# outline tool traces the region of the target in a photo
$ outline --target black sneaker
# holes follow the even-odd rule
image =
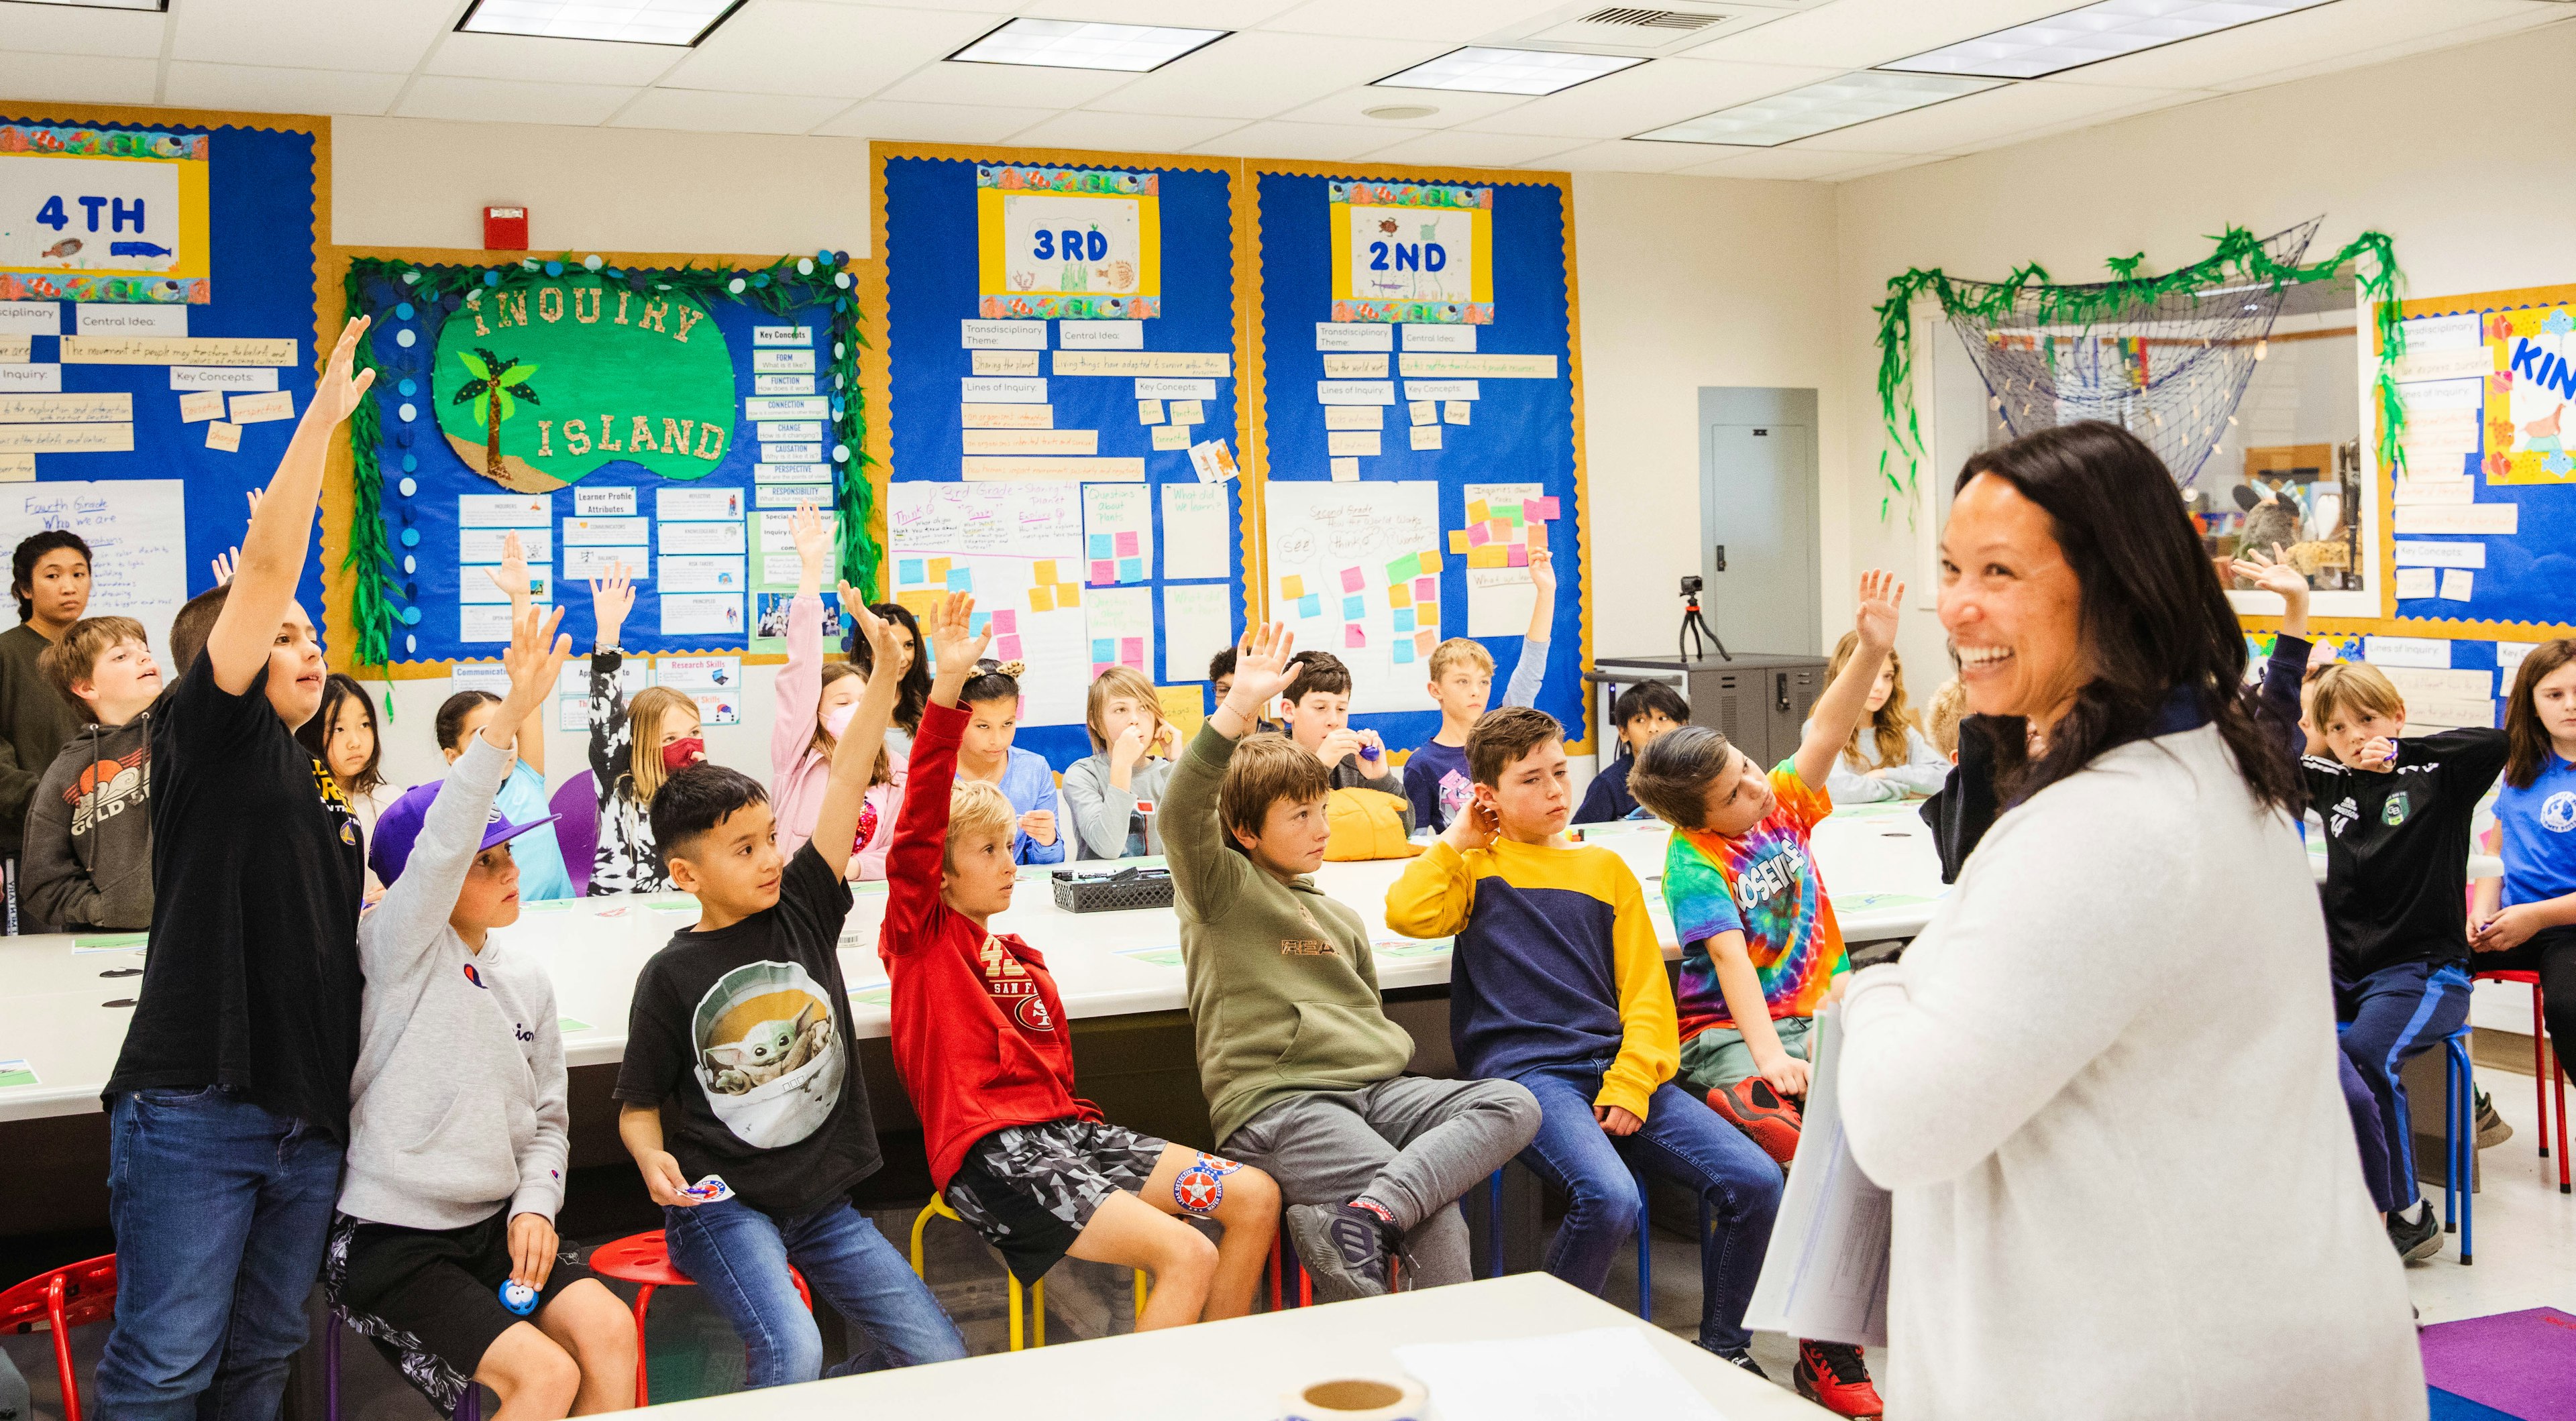
[[[2413,1207],[2420,1212],[2420,1219],[2410,1220],[2406,1211],[2396,1211],[2389,1216],[2388,1233],[2392,1245],[2405,1262],[2423,1261],[2440,1251],[2444,1231],[2429,1204],[2419,1200]]]
[[[1320,1303],[1387,1294],[1390,1289],[1390,1263],[1397,1241],[1394,1229],[1376,1213],[1348,1204],[1335,1206],[1294,1205],[1285,1212],[1288,1230],[1301,1262],[1313,1280],[1315,1298]]]
[[[1772,1380],[1747,1349],[1740,1348],[1730,1351],[1708,1349],[1721,1360],[1730,1363],[1757,1378],[1767,1382]]]
[[[2510,1124],[2501,1120],[2486,1092],[2479,1090],[2475,1094],[2476,1148],[2483,1150],[2510,1140],[2514,1132]]]

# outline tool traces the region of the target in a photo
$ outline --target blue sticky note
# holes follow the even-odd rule
[[[947,586],[950,591],[971,593],[973,589],[973,578],[971,568],[961,567],[951,567],[947,577]]]
[[[1392,646],[1393,664],[1411,664],[1415,659],[1413,644],[1408,640],[1397,640]]]
[[[969,635],[981,635],[992,618],[989,613],[978,612],[971,615]]]
[[[1320,616],[1322,611],[1320,594],[1310,593],[1301,598],[1299,604],[1299,613],[1301,617],[1312,618]]]
[[[1145,581],[1144,561],[1142,557],[1129,557],[1119,559],[1117,565],[1117,576],[1120,583]]]
[[[1393,611],[1393,629],[1400,633],[1413,631],[1414,627],[1414,611],[1410,608],[1400,608]]]
[[[1345,620],[1359,620],[1365,617],[1366,609],[1365,596],[1353,594],[1344,598],[1342,604],[1342,614]]]
[[[1088,543],[1088,556],[1096,560],[1114,557],[1114,543],[1112,535],[1104,533],[1089,534]]]
[[[924,567],[924,560],[917,557],[899,560],[898,582],[905,584],[917,583],[925,580]]]
[[[1115,663],[1117,659],[1117,645],[1115,637],[1094,637],[1092,641],[1092,659],[1094,663]]]

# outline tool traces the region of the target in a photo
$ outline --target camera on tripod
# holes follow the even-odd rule
[[[1720,660],[1733,661],[1732,656],[1702,615],[1698,599],[1705,582],[1700,575],[1690,574],[1679,578],[1679,593],[1685,605],[1679,631],[1677,650],[1684,661],[1706,658],[1709,643],[1714,645]]]
[[[1679,594],[1686,599],[1694,598],[1703,590],[1704,584],[1703,578],[1698,575],[1685,575],[1679,579]]]

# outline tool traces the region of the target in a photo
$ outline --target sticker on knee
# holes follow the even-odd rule
[[[1193,1163],[1185,1167],[1175,1178],[1172,1192],[1176,1206],[1187,1214],[1200,1217],[1211,1217],[1221,1205],[1224,1197],[1223,1177],[1241,1169],[1241,1164],[1200,1152]]]

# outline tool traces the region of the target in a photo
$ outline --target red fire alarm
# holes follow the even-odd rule
[[[523,251],[528,249],[528,210],[524,207],[489,206],[484,209],[484,245],[487,250]]]

